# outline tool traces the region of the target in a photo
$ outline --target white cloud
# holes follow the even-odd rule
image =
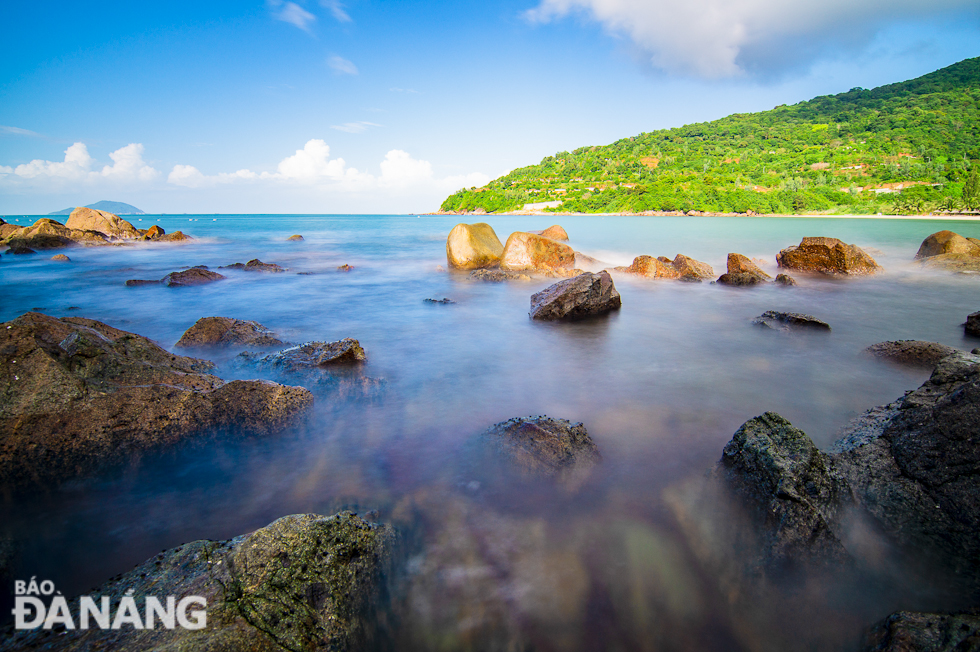
[[[598,21],[610,34],[627,36],[650,65],[668,72],[710,78],[734,77],[746,74],[770,75],[800,64],[810,64],[819,56],[857,50],[867,45],[879,29],[889,22],[934,15],[944,10],[973,7],[976,0],[934,0],[928,3],[915,0],[685,0],[541,0],[540,4],[525,14],[530,21],[544,23],[576,13]]]
[[[174,185],[193,188],[212,187],[221,184],[228,184],[240,181],[254,180],[259,177],[254,172],[244,169],[231,173],[221,173],[217,175],[207,176],[202,173],[194,166],[177,164],[167,178],[167,182]]]
[[[386,155],[385,160],[380,163],[382,173],[380,181],[381,185],[404,187],[429,182],[433,176],[432,165],[427,161],[413,159],[407,152],[400,150],[391,150]]]
[[[278,20],[289,23],[305,31],[310,32],[310,24],[316,20],[315,16],[294,2],[284,2],[281,0],[268,0],[267,4],[273,17]]]
[[[0,125],[0,133],[7,134],[25,136],[38,137],[41,135],[36,132],[16,127]]]
[[[63,162],[56,162],[37,159],[25,164],[18,165],[13,171],[16,176],[27,179],[32,179],[38,177],[53,177],[67,179],[81,179],[90,174],[90,168],[94,161],[88,152],[86,145],[79,142],[73,144],[65,150],[65,158]]]
[[[360,121],[356,122],[350,122],[339,125],[331,125],[331,128],[340,131],[353,134],[362,133],[370,127],[380,127],[383,125],[365,121]]]
[[[359,71],[354,63],[340,56],[331,56],[327,61],[328,66],[340,74],[359,75]]]
[[[351,22],[352,20],[348,13],[345,10],[343,3],[338,0],[320,0],[321,6],[329,10],[336,20],[340,22]]]
[[[138,143],[132,143],[109,154],[110,158],[114,161],[113,166],[104,166],[100,174],[104,177],[124,181],[130,181],[134,180],[147,181],[151,180],[158,176],[159,172],[145,163],[142,158],[144,146]],[[85,151],[85,157],[89,156]]]

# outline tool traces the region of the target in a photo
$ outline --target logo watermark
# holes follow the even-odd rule
[[[15,580],[15,605],[12,611],[15,621],[15,629],[51,629],[58,624],[69,630],[94,628],[118,630],[128,625],[134,629],[153,629],[157,628],[174,629],[178,626],[184,629],[197,630],[205,628],[207,622],[206,599],[199,596],[186,596],[179,600],[174,596],[165,596],[163,601],[155,596],[147,596],[140,606],[130,590],[121,598],[113,611],[110,597],[79,596],[74,617],[66,599],[49,579],[38,583],[34,576],[29,581]]]

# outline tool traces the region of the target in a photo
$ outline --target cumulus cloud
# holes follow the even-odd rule
[[[921,18],[946,10],[972,7],[975,0],[934,0],[926,4],[918,0],[762,0],[633,0],[539,0],[539,5],[524,14],[533,22],[544,23],[576,13],[597,21],[610,33],[630,39],[646,62],[654,67],[671,73],[709,78],[735,77],[747,74],[772,75],[797,65],[809,63],[822,54],[856,50],[868,44],[876,32],[889,21]]]
[[[321,6],[329,10],[335,19],[340,22],[351,22],[352,20],[348,13],[345,11],[344,4],[338,0],[321,0],[320,2]]]
[[[138,143],[132,143],[109,154],[114,163],[110,166],[106,164],[100,173],[104,177],[124,181],[131,181],[135,180],[148,181],[158,176],[159,172],[144,162],[142,157],[144,146]]]
[[[207,176],[202,173],[194,166],[177,164],[167,177],[167,182],[174,185],[193,188],[210,187],[222,184],[228,184],[240,181],[257,179],[258,175],[246,169],[231,173],[223,173]]]
[[[350,122],[339,125],[331,125],[331,128],[336,130],[355,134],[362,133],[371,127],[380,127],[383,125],[365,121],[360,121],[356,122]]]
[[[158,176],[159,172],[146,163],[142,157],[144,149],[142,144],[132,143],[109,154],[114,164],[105,166],[99,171],[92,170],[95,160],[91,157],[85,144],[78,141],[66,149],[64,161],[52,161],[36,159],[12,168],[4,168],[4,173],[12,175],[24,180],[45,178],[93,182],[101,179],[126,182],[135,181],[150,181]]]
[[[342,74],[357,75],[359,71],[354,63],[340,56],[332,56],[326,61],[329,67],[338,73]]]
[[[281,0],[268,0],[267,6],[269,7],[272,16],[276,19],[293,25],[307,32],[311,31],[310,25],[316,20],[315,16],[294,2],[284,2]]]
[[[36,159],[28,163],[16,166],[11,173],[25,179],[32,179],[38,177],[52,177],[68,179],[81,179],[90,174],[90,169],[94,161],[89,154],[85,144],[78,142],[70,146],[65,152],[65,158],[63,162],[51,161]]]

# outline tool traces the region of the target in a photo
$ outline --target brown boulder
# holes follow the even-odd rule
[[[161,241],[174,242],[178,242],[192,240],[194,239],[192,237],[185,234],[180,231],[175,231],[175,232],[161,236],[158,239]]]
[[[714,274],[713,268],[709,265],[689,257],[678,253],[672,263],[673,267],[677,270],[682,280],[693,280],[700,281],[713,278]]]
[[[138,458],[142,452],[227,428],[241,434],[266,434],[286,427],[312,405],[312,395],[305,389],[261,381],[234,381],[227,383],[210,373],[215,366],[207,361],[173,355],[145,338],[89,319],[71,317],[59,319],[31,311],[0,326],[0,486],[57,483],[88,472],[105,464]]]
[[[575,263],[575,251],[569,246],[541,236],[524,232],[514,232],[508,238],[504,247],[500,263],[501,269],[513,271],[540,271],[572,269]]]
[[[980,337],[980,311],[968,315],[967,319],[964,325],[964,331],[966,335],[977,337]]]
[[[739,253],[729,253],[727,259],[727,274],[738,274],[747,273],[759,276],[763,279],[768,280],[773,278],[762,270],[749,258]]]
[[[777,274],[776,278],[774,279],[774,283],[778,285],[789,286],[796,286],[798,285],[797,281],[790,276],[786,274]]]
[[[8,223],[0,219],[0,241],[4,241],[11,236],[25,229],[27,227],[24,227]]]
[[[53,256],[52,255],[51,260],[55,261],[64,262],[70,262],[71,259],[66,255],[64,254],[57,254]]]
[[[169,287],[179,287],[200,285],[227,278],[219,273],[211,271],[203,267],[196,267],[185,270],[176,272],[172,272],[164,277],[160,282]]]
[[[608,272],[604,271],[597,274],[587,272],[573,278],[561,281],[531,296],[531,319],[550,321],[564,319],[577,319],[606,313],[621,308],[621,298]]]
[[[952,253],[948,254],[940,254],[923,258],[917,261],[921,265],[930,268],[963,273],[980,272],[980,256],[961,253]]]
[[[541,236],[549,239],[567,241],[569,238],[567,233],[560,225],[553,225],[540,232]]]
[[[301,241],[305,240],[303,236],[298,234],[294,234],[287,238],[287,241]]]
[[[616,267],[615,270],[654,279],[661,278],[675,279],[680,278],[680,274],[674,266],[672,261],[665,257],[654,258],[654,257],[647,255],[636,256],[629,267]]]
[[[236,263],[219,267],[222,269],[236,269],[246,271],[268,272],[277,273],[287,271],[276,263],[265,263],[257,259],[253,259],[245,263]]]
[[[78,206],[71,214],[66,222],[65,226],[72,230],[87,231],[97,231],[112,239],[125,240],[138,239],[142,236],[132,224],[116,215],[108,212]]]
[[[930,367],[934,368],[938,362],[944,358],[957,352],[955,348],[934,342],[910,340],[880,342],[867,347],[864,351],[875,357],[885,359],[897,363],[911,366]]]
[[[540,477],[554,479],[564,483],[581,481],[584,477],[602,458],[597,447],[582,423],[572,423],[567,420],[540,416],[524,418],[516,418],[494,425],[480,436],[481,442],[526,477]]]
[[[152,225],[143,235],[140,239],[146,241],[159,239],[166,235],[166,231],[157,225]]]
[[[505,250],[491,226],[485,223],[468,224],[460,223],[453,227],[447,238],[446,249],[448,263],[451,268],[460,269],[474,269],[497,266]]]
[[[807,237],[802,239],[800,245],[789,247],[780,251],[777,257],[777,266],[806,271],[828,274],[857,275],[871,274],[883,271],[873,258],[857,246],[844,243],[838,239],[825,237]]]
[[[920,259],[947,254],[964,254],[970,256],[980,256],[980,241],[966,238],[946,229],[932,234],[923,240],[914,259]]]
[[[223,317],[206,317],[200,319],[184,333],[180,339],[174,346],[178,348],[188,348],[222,346],[238,346],[269,347],[284,346],[288,344],[276,338],[274,333],[257,322]]]
[[[71,230],[61,223],[49,218],[40,218],[31,226],[16,232],[7,239],[7,243],[11,248],[26,247],[34,249],[50,249],[61,248],[75,245]]]

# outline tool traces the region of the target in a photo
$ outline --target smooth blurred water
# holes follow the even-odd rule
[[[628,264],[635,255],[688,255],[723,271],[729,251],[764,259],[775,272],[774,254],[806,236],[832,236],[870,249],[886,272],[875,277],[838,280],[798,276],[800,287],[735,288],[615,277],[624,307],[608,317],[569,324],[535,323],[528,318],[529,296],[554,280],[486,284],[445,269],[445,236],[460,218],[452,216],[134,216],[134,225],[184,231],[197,239],[187,243],[67,249],[71,263],[51,262],[46,254],[0,258],[0,321],[30,310],[92,318],[149,337],[169,349],[198,318],[215,315],[256,320],[292,342],[356,337],[369,355],[364,374],[386,380],[384,392],[369,401],[321,396],[311,427],[258,441],[219,441],[149,458],[138,468],[114,472],[43,495],[21,496],[3,505],[3,520],[21,547],[18,568],[23,574],[51,578],[67,593],[82,592],[164,548],[199,538],[225,538],[255,529],[287,513],[334,511],[342,506],[381,510],[381,519],[405,523],[406,504],[429,515],[461,509],[456,498],[419,498],[434,486],[451,488],[468,440],[485,428],[510,417],[542,414],[584,422],[605,459],[588,491],[571,503],[549,492],[515,501],[483,506],[491,515],[467,517],[469,523],[501,517],[544,549],[559,548],[582,563],[578,603],[546,609],[506,577],[493,586],[503,594],[485,599],[511,614],[498,623],[487,605],[473,624],[433,597],[447,589],[443,571],[458,562],[440,561],[437,528],[424,530],[427,547],[402,609],[403,646],[432,647],[437,636],[463,646],[468,632],[495,631],[504,620],[540,649],[588,649],[587,640],[619,641],[607,649],[752,648],[719,613],[718,598],[706,585],[663,504],[662,491],[713,466],[739,424],[769,409],[781,413],[826,448],[849,418],[918,386],[928,375],[867,358],[861,349],[883,340],[923,339],[970,350],[980,343],[964,339],[961,323],[980,306],[980,277],[925,271],[910,262],[923,238],[943,228],[980,238],[980,223],[925,220],[580,216],[559,218],[575,249],[613,265]],[[229,280],[194,288],[125,287],[126,279],[153,279],[201,263],[213,268],[255,258],[289,268],[282,275],[223,270]],[[767,332],[749,325],[752,318],[769,309],[809,313],[832,324],[831,334]],[[543,229],[556,217],[485,216],[503,242],[511,231]],[[838,636],[817,633],[799,649],[839,644],[858,625],[849,622]],[[515,568],[570,567],[547,557],[508,556]],[[672,615],[656,630],[634,612],[640,603]],[[618,569],[626,558],[651,582],[637,590]],[[861,617],[884,615],[897,599],[866,604]],[[256,376],[220,357],[222,378]],[[422,300],[444,296],[457,303],[435,306]],[[676,638],[681,632],[702,631],[701,638]],[[626,551],[607,559],[609,545]]]

